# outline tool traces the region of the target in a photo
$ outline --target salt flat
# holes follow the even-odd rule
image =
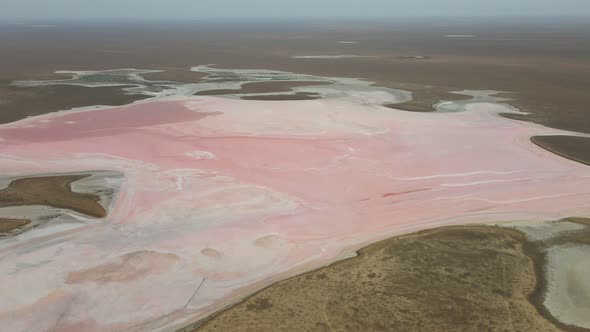
[[[530,136],[563,134],[567,132],[499,117],[498,113],[515,111],[499,103],[478,101],[462,102],[460,112],[436,113],[412,113],[379,106],[385,100],[397,99],[395,93],[358,85],[319,100],[267,102],[213,97],[161,97],[125,106],[80,109],[43,115],[0,126],[0,151],[6,176],[59,172],[80,172],[98,168],[125,174],[117,197],[104,221],[64,230],[29,232],[26,238],[1,249],[0,280],[6,291],[0,302],[0,324],[12,331],[51,330],[172,330],[203,317],[261,287],[295,274],[331,263],[365,245],[392,236],[437,226],[478,222],[553,220],[572,215],[589,215],[590,169],[535,146]]]

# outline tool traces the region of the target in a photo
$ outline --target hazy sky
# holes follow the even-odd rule
[[[590,16],[590,0],[0,0],[0,19],[37,18],[42,19],[65,18],[198,18],[223,17],[280,17],[319,16],[438,16],[442,15],[461,16],[523,16],[573,15],[578,16]]]

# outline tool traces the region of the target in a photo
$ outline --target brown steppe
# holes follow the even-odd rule
[[[334,21],[244,22],[204,21],[170,23],[162,22],[100,23],[56,22],[57,28],[35,29],[27,26],[3,23],[0,30],[0,78],[4,85],[14,80],[50,78],[55,70],[93,70],[118,68],[165,69],[165,73],[147,74],[147,78],[186,81],[201,78],[201,74],[188,72],[189,67],[201,64],[214,64],[220,67],[272,69],[327,76],[362,77],[389,87],[407,89],[426,96],[437,94],[432,100],[452,98],[447,92],[452,90],[473,89],[488,89],[512,92],[513,103],[524,111],[533,113],[526,119],[554,127],[587,132],[590,128],[590,119],[587,115],[588,96],[586,89],[590,84],[590,23],[569,19],[547,19],[539,21],[511,20],[499,21],[482,19],[477,21],[428,19],[413,21],[393,19],[374,21],[355,20],[347,22]],[[30,96],[4,96],[0,114],[23,111]],[[373,57],[333,59],[292,59],[291,55],[358,54]],[[472,33],[475,38],[444,38],[445,34]],[[111,100],[101,98],[103,104],[127,102],[115,94]],[[358,44],[338,44],[339,40],[355,40]],[[88,101],[77,104],[95,105],[90,92]],[[429,56],[424,59],[402,58],[417,55]],[[54,91],[58,96],[68,96],[68,91]],[[102,88],[84,88],[99,92]]]
[[[195,331],[464,331],[552,331],[559,330],[550,320],[542,316],[530,299],[536,290],[535,262],[525,253],[527,244],[523,235],[514,230],[485,226],[462,226],[435,229],[389,239],[361,249],[356,257],[335,263],[327,267],[280,282],[249,297],[240,303],[206,321]]]
[[[80,180],[90,175],[69,175],[67,176],[49,176],[22,178],[14,180],[4,189],[0,190],[0,207],[32,205],[42,205],[73,210],[86,215],[94,217],[101,218],[106,216],[106,211],[99,203],[100,198],[96,195],[90,194],[77,193],[71,191],[71,183]]]
[[[590,138],[586,137],[555,135],[557,136],[540,136],[532,137],[531,140],[536,144],[543,147],[548,150],[560,155],[566,158],[574,160],[585,164],[590,165]]]
[[[0,218],[0,233],[5,234],[21,228],[25,226],[30,223],[30,220],[22,219],[21,219]]]
[[[381,241],[359,250],[356,257],[337,262],[329,266],[279,282],[208,318],[194,324],[181,331],[433,331],[586,331],[584,329],[562,323],[553,318],[543,305],[547,285],[545,281],[547,248],[590,244],[590,218],[566,218],[555,223],[567,222],[585,225],[584,230],[554,236],[542,241],[530,241],[519,231],[509,228],[479,225],[442,227]]]
[[[274,69],[325,76],[359,77],[374,81],[379,85],[413,91],[415,100],[397,107],[413,111],[432,111],[431,105],[441,100],[464,98],[447,91],[467,89],[488,89],[509,92],[513,105],[530,114],[509,117],[532,121],[552,127],[590,133],[587,88],[590,84],[590,22],[568,18],[520,19],[425,19],[340,20],[245,21],[123,22],[54,22],[57,27],[49,29],[33,28],[26,24],[0,23],[0,122],[8,122],[29,116],[68,108],[100,104],[113,105],[125,104],[145,97],[127,95],[115,88],[51,87],[20,89],[7,86],[13,80],[53,78],[55,70],[92,70],[122,68],[161,69],[166,72],[145,75],[149,79],[161,79],[188,82],[202,78],[202,74],[189,72],[189,67],[201,64],[212,64],[228,68]],[[368,55],[372,57],[332,59],[292,59],[297,55],[327,55],[349,54]],[[579,161],[579,150],[570,144],[560,144],[559,151]],[[445,38],[450,34],[472,34],[474,38]],[[357,41],[357,44],[339,44],[343,40]],[[293,99],[279,96],[261,99]],[[299,95],[295,99],[306,99],[314,97]]]
[[[65,86],[18,88],[9,85],[15,80],[60,78],[52,72],[59,70],[93,70],[122,68],[161,69],[165,72],[144,75],[146,79],[189,82],[201,79],[203,74],[188,71],[191,66],[209,64],[227,68],[275,69],[314,75],[365,78],[383,86],[413,91],[414,101],[392,107],[412,111],[430,111],[437,101],[465,98],[448,91],[478,89],[505,91],[512,105],[531,114],[508,117],[590,134],[589,96],[587,89],[590,85],[590,22],[567,18],[487,20],[439,19],[426,18],[412,21],[402,19],[378,20],[296,20],[285,22],[248,21],[136,22],[55,22],[55,29],[35,29],[25,24],[0,23],[0,124],[31,116],[80,106],[125,104],[145,97],[124,94],[119,88],[92,88]],[[435,331],[464,330],[481,331],[578,329],[559,324],[542,307],[544,255],[517,231],[495,227],[464,226],[430,230],[387,240],[360,250],[359,256],[276,284],[248,298],[231,308],[185,329],[246,331],[273,330],[366,330]],[[30,177],[0,196],[1,204],[40,204],[68,208],[94,216],[103,216],[96,197],[82,197],[69,191],[67,180],[34,180]],[[588,164],[589,138],[569,136],[531,138],[535,143],[568,158]],[[288,91],[289,87],[282,83],[244,86],[259,93]],[[292,59],[297,55],[335,55],[340,54],[366,55],[371,57],[333,59]],[[3,219],[1,225],[22,225],[26,220]],[[451,34],[473,34],[474,38],[445,38]],[[578,243],[590,243],[585,232],[575,238]],[[338,44],[344,40],[359,42],[355,44]],[[289,98],[314,98],[306,94]]]
[[[224,89],[216,90],[209,90],[196,93],[196,95],[219,95],[237,93],[253,94],[270,93],[290,92],[292,88],[302,86],[323,85],[330,84],[326,82],[256,82],[254,83],[247,83],[242,85],[241,89],[237,90]]]

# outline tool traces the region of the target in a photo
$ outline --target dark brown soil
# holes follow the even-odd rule
[[[511,92],[511,104],[531,114],[509,116],[558,128],[590,133],[590,94],[590,22],[551,18],[532,21],[515,20],[438,21],[429,18],[421,21],[389,20],[369,21],[217,22],[80,23],[63,22],[53,29],[29,29],[24,26],[0,25],[0,122],[5,123],[31,116],[79,106],[125,104],[142,97],[125,95],[119,88],[89,88],[66,86],[19,88],[7,86],[13,80],[55,78],[54,70],[91,70],[125,68],[167,69],[164,73],[145,74],[145,78],[186,82],[202,79],[202,74],[187,71],[193,65],[210,64],[228,68],[275,69],[316,75],[366,78],[380,85],[414,92],[415,101],[392,107],[415,111],[429,111],[437,101],[463,98],[447,91],[467,89],[487,89]],[[225,331],[250,330],[454,331],[459,330],[484,331],[550,331],[556,329],[538,303],[543,283],[536,277],[541,275],[544,257],[515,231],[480,226],[444,228],[386,240],[363,249],[358,257],[271,286],[212,318],[200,329]],[[55,177],[19,179],[0,193],[0,205],[43,204],[71,209],[100,218],[105,214],[96,196],[71,193],[68,185],[80,177]],[[588,163],[588,139],[560,136],[533,138],[535,143],[568,158]],[[341,59],[292,59],[291,55],[358,54],[372,57]],[[244,88],[263,92],[290,91],[280,82],[270,86]],[[448,34],[476,34],[473,38],[444,38]],[[356,40],[359,44],[341,45],[337,40]],[[578,243],[590,242],[585,235],[574,239]],[[419,60],[403,58],[409,55],[426,56]],[[5,227],[25,222],[12,220]]]
[[[60,85],[24,88],[0,85],[0,123],[8,123],[28,117],[78,107],[97,105],[124,105],[143,98],[142,96],[134,95],[127,95],[118,87],[98,87],[94,88],[75,86]]]
[[[246,100],[254,100],[267,101],[271,101],[302,100],[314,100],[319,98],[316,94],[300,92],[292,95],[289,94],[271,95],[244,96],[239,99]]]
[[[439,20],[429,18],[421,20],[322,21],[242,22],[115,22],[103,23],[59,22],[56,28],[43,30],[14,25],[0,25],[0,81],[6,84],[14,80],[52,78],[54,70],[92,70],[122,68],[166,69],[164,73],[146,74],[147,78],[188,82],[202,79],[202,74],[188,72],[191,66],[209,64],[230,68],[275,69],[316,75],[365,78],[383,86],[414,91],[415,100],[397,108],[414,111],[428,111],[435,102],[463,97],[449,95],[447,91],[467,89],[488,89],[511,92],[512,104],[530,114],[509,116],[554,127],[590,133],[589,98],[587,88],[590,84],[590,22],[582,20],[553,18],[531,20],[513,19]],[[17,90],[0,85],[0,123],[66,108],[99,104],[119,105],[142,97],[126,95],[112,88],[52,87]],[[358,54],[372,57],[334,59],[292,59],[293,55],[314,55],[319,54]],[[553,147],[556,152],[566,155],[576,153],[577,141]],[[445,34],[472,33],[475,38],[444,38]],[[337,40],[355,40],[359,44],[338,44]],[[426,57],[419,60],[407,59],[408,55]],[[279,83],[269,91],[282,90]]]
[[[407,84],[403,85],[399,84],[396,88],[414,92],[413,93],[411,102],[387,105],[386,106],[397,109],[415,112],[428,112],[435,111],[434,105],[442,101],[454,101],[471,99],[471,97],[469,96],[451,93],[447,90],[441,87],[434,87],[422,86],[414,84]]]
[[[71,183],[82,179],[88,177],[88,175],[70,175],[66,176],[53,176],[22,178],[12,181],[7,188],[0,191],[0,207],[28,205],[43,205],[73,210],[94,217],[101,218],[106,216],[106,211],[99,203],[99,197],[91,194],[84,194],[72,192],[70,185]]]
[[[269,93],[288,92],[292,91],[291,88],[303,86],[320,85],[326,85],[331,84],[328,82],[259,82],[243,84],[241,89],[237,90],[226,89],[212,90],[204,91],[196,93],[196,95],[215,95],[234,94],[239,93],[248,94]]]
[[[0,233],[8,233],[17,230],[30,223],[30,220],[22,219],[12,219],[0,218]]]
[[[184,83],[195,83],[201,81],[206,75],[202,73],[191,71],[189,67],[185,68],[159,68],[163,72],[149,73],[140,75],[147,80],[153,80],[172,81]]]
[[[532,142],[548,150],[558,154],[566,158],[574,160],[587,165],[590,165],[590,137],[564,136],[560,135],[558,136],[536,136],[531,138]]]
[[[526,119],[555,127],[590,132],[590,120],[586,87],[590,86],[590,22],[552,18],[526,21],[521,19],[464,21],[456,20],[437,21],[430,18],[422,20],[252,22],[209,22],[87,23],[63,22],[53,29],[30,29],[25,26],[7,25],[0,26],[0,81],[51,77],[53,70],[90,70],[120,68],[167,69],[165,73],[146,75],[151,78],[192,81],[194,76],[186,69],[199,64],[215,64],[219,67],[276,69],[317,75],[367,78],[385,86],[402,88],[413,84],[413,91],[428,90],[443,94],[450,90],[465,89],[489,89],[514,92],[515,105],[531,113]],[[359,54],[373,57],[341,59],[292,59],[292,55],[311,55],[316,54]],[[11,109],[2,112],[22,112],[21,102],[26,103],[26,98],[16,98]],[[445,34],[452,34],[465,30],[476,38],[445,38]],[[408,55],[428,57],[418,61],[403,59]],[[358,44],[337,44],[342,39],[356,40]],[[100,98],[103,105],[116,102]],[[85,104],[95,104],[90,98]]]

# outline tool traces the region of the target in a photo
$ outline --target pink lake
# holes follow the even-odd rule
[[[40,173],[109,170],[124,172],[125,181],[106,219],[86,221],[75,228],[35,230],[0,244],[0,283],[4,288],[0,303],[0,325],[8,331],[172,331],[197,320],[275,281],[343,259],[362,246],[388,237],[432,227],[464,223],[553,220],[574,215],[590,215],[590,168],[543,150],[530,142],[530,136],[562,132],[530,123],[514,121],[498,116],[507,108],[494,103],[473,103],[459,113],[412,113],[337,99],[328,100],[265,102],[206,97],[163,99],[118,107],[55,113],[0,126],[0,151],[3,175],[14,176]]]

